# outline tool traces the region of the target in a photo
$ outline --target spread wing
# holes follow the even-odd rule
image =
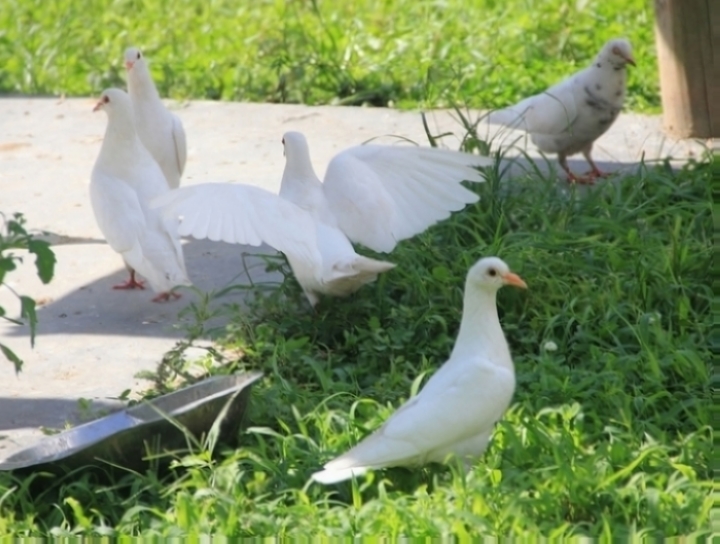
[[[323,183],[323,190],[340,227],[350,239],[376,251],[390,252],[399,241],[418,234],[437,222],[446,219],[451,213],[479,200],[477,195],[460,184],[464,180],[479,182],[485,180],[474,167],[492,165],[490,159],[450,150],[409,146],[390,146],[367,145],[349,148],[335,156],[329,164]]]
[[[164,217],[180,217],[179,234],[201,239],[256,246],[266,243],[289,256],[315,263],[322,261],[317,245],[316,225],[312,217],[296,205],[260,188],[247,185],[227,183],[208,183],[183,187],[170,191],[152,200],[151,207],[161,208]]]

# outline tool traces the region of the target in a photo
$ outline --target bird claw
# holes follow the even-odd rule
[[[600,178],[606,178],[611,176],[612,174],[608,172],[603,172],[598,169],[595,169],[590,171],[587,175],[592,177],[593,179]]]
[[[120,290],[139,289],[144,290],[145,288],[144,282],[136,280],[135,278],[132,278],[123,283],[113,286],[113,289]]]
[[[169,292],[164,292],[159,294],[152,299],[152,302],[166,302],[172,300],[170,299],[176,300],[182,297],[180,294],[172,291],[167,291]]]

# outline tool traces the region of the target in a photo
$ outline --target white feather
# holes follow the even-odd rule
[[[376,278],[379,273],[392,268],[393,264],[358,256],[342,232],[315,220],[312,214],[293,203],[262,189],[248,185],[225,183],[208,183],[181,188],[164,194],[152,202],[153,207],[160,208],[168,220],[180,218],[179,232],[184,235],[237,244],[258,245],[266,243],[285,254],[296,278],[313,305],[318,301],[317,293],[344,297]]]
[[[133,108],[138,135],[160,166],[170,188],[178,188],[185,165],[187,156],[186,135],[180,118],[165,107],[160,97],[142,53],[134,47],[125,51],[125,59],[128,75],[128,91],[132,100]]]
[[[488,121],[493,124],[500,124],[527,131],[535,145],[545,153],[558,153],[560,165],[571,175],[564,157],[580,152],[584,153],[591,166],[596,169],[591,157],[593,143],[610,128],[622,109],[626,93],[626,64],[633,63],[630,44],[627,40],[617,39],[607,42],[591,65],[539,94],[529,97],[510,107],[489,113]]]
[[[515,388],[515,377],[511,356],[498,319],[495,300],[497,291],[507,280],[523,287],[521,280],[512,274],[505,263],[499,259],[491,257],[479,261],[470,270],[466,281],[462,320],[457,340],[449,359],[430,379],[420,393],[402,406],[376,431],[346,453],[326,464],[324,470],[313,475],[313,479],[322,483],[333,483],[373,469],[391,466],[410,466],[432,462],[444,462],[451,455],[467,460],[477,458],[485,449],[494,425],[502,416],[510,402]]]
[[[460,184],[463,180],[478,182],[485,180],[473,166],[489,166],[493,162],[489,159],[453,151],[422,147],[366,145],[350,148],[335,156],[329,164],[322,186],[329,207],[335,215],[339,226],[351,240],[376,251],[389,252],[401,241],[422,232],[432,225],[449,217],[450,213],[478,200],[477,195]]]
[[[321,260],[316,241],[315,224],[311,216],[293,204],[280,198],[276,195],[258,187],[232,183],[206,183],[181,188],[167,192],[152,202],[152,207],[161,207],[165,217],[180,217],[179,231],[181,235],[235,244],[258,246],[265,243],[286,254],[313,262]]]
[[[168,219],[180,219],[180,233],[200,238],[255,245],[265,242],[285,254],[296,278],[312,305],[317,302],[319,294],[344,296],[375,280],[379,274],[393,268],[394,264],[357,255],[350,240],[361,242],[374,249],[388,251],[393,249],[398,241],[415,235],[479,198],[460,184],[462,180],[483,181],[475,166],[491,165],[490,160],[459,152],[413,147],[364,146],[349,149],[335,157],[329,166],[324,183],[320,182],[312,167],[306,141],[303,135],[289,131],[284,138],[287,159],[279,197],[256,188],[232,184],[207,184],[180,189],[153,201]]]
[[[122,255],[127,265],[145,277],[156,292],[166,292],[178,285],[190,285],[184,263],[182,249],[175,224],[164,220],[159,213],[148,206],[150,200],[168,191],[164,176],[158,165],[137,137],[134,126],[130,100],[126,93],[117,89],[109,89],[104,92],[101,100],[102,108],[108,113],[108,123],[102,146],[91,175],[90,193],[93,210],[99,227],[111,247]]]

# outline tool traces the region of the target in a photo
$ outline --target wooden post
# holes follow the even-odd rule
[[[672,136],[705,138],[720,137],[720,0],[655,0],[655,31],[660,73],[661,94],[665,128]]]

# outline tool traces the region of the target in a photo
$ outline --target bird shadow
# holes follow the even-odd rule
[[[113,272],[88,283],[82,282],[82,278],[63,296],[44,303],[37,311],[38,320],[36,342],[42,342],[42,337],[52,335],[94,335],[180,338],[185,335],[185,327],[192,324],[192,312],[183,311],[193,305],[209,306],[203,314],[213,316],[206,325],[211,328],[222,327],[229,318],[212,311],[225,303],[245,307],[250,291],[276,288],[284,279],[280,272],[267,270],[274,260],[280,258],[278,253],[268,245],[259,247],[227,244],[205,240],[189,240],[183,246],[186,264],[193,288],[178,288],[180,299],[167,302],[153,302],[154,293],[149,288],[144,290],[117,290],[112,287],[127,279],[127,271],[121,266]],[[15,337],[27,337],[30,333],[28,325],[6,326],[3,335]],[[80,245],[75,251],[82,254],[82,259],[93,260],[95,241],[90,245]],[[52,246],[59,258],[63,257],[63,246]]]
[[[533,157],[526,155],[512,158],[505,156],[501,162],[501,168],[505,170],[504,179],[510,180],[523,177],[540,177],[544,179],[555,179],[560,183],[567,182],[567,176],[559,166],[555,158],[544,155]],[[597,160],[594,162],[602,172],[607,174],[608,179],[635,174],[641,166],[642,162],[628,162]],[[590,169],[589,164],[584,159],[567,159],[568,166],[573,173],[579,176],[587,174]]]

